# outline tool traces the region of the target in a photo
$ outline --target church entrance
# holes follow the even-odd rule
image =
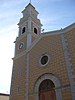
[[[56,100],[56,96],[55,89],[54,90],[55,86],[54,84],[51,80],[47,79],[45,80],[40,84],[39,89],[39,100]]]

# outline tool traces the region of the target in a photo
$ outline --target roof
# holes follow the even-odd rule
[[[28,9],[30,8],[34,9],[37,13],[38,14],[39,14],[38,11],[36,11],[35,7],[30,3],[29,3],[22,12],[22,13]]]
[[[0,96],[10,96],[10,94],[0,93]]]
[[[19,54],[15,57],[14,56],[13,60],[18,58],[19,57],[24,55],[32,49],[42,38],[46,36],[57,35],[68,32],[69,31],[75,28],[75,23],[72,24],[68,26],[63,29],[53,31],[45,32],[38,36],[37,38],[28,49]]]
[[[75,23],[72,23],[72,24],[62,29],[62,28],[59,30],[50,31],[42,33],[42,35],[52,35],[64,33],[69,31],[74,28],[75,28]]]

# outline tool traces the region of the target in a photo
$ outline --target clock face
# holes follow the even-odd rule
[[[20,43],[19,45],[19,49],[22,49],[23,47],[23,43]]]

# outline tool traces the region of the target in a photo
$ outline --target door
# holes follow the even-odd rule
[[[39,88],[39,99],[42,100],[56,100],[56,95],[53,82],[49,80],[44,80],[41,84]]]

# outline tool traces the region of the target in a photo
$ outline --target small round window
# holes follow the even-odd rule
[[[41,65],[43,66],[47,65],[49,60],[49,56],[47,55],[43,55],[40,60]]]

